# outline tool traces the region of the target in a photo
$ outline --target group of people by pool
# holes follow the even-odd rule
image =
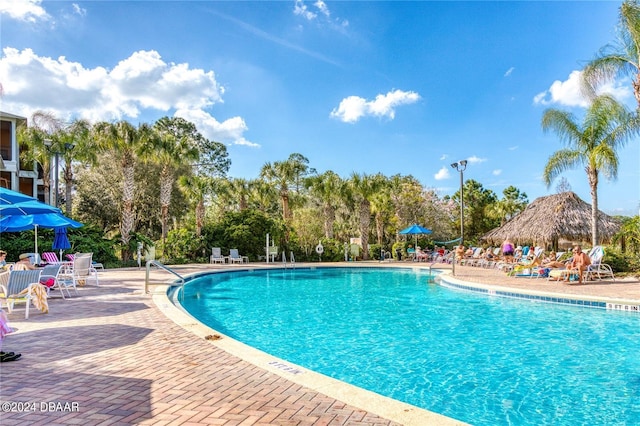
[[[494,266],[502,270],[509,272],[525,269],[538,268],[536,275],[546,277],[552,280],[559,280],[566,281],[577,280],[578,285],[583,283],[585,272],[591,263],[591,259],[587,253],[583,252],[581,245],[574,245],[570,251],[570,256],[562,256],[554,251],[545,252],[542,248],[524,248],[519,245],[515,245],[510,239],[506,239],[499,247],[476,248],[459,245],[453,249],[453,261],[462,265],[470,265]],[[475,264],[469,260],[476,260]]]

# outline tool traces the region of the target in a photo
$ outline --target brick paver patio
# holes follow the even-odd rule
[[[20,352],[24,355],[18,361],[0,364],[0,400],[3,404],[0,419],[0,425],[107,425],[111,424],[196,425],[393,425],[400,424],[300,385],[230,354],[179,326],[161,312],[149,295],[142,294],[145,272],[137,269],[101,271],[101,287],[81,287],[79,296],[64,300],[57,297],[50,300],[50,314],[43,314],[32,308],[30,319],[25,320],[23,306],[8,317],[17,332],[6,337],[2,350]],[[459,279],[498,285],[544,287],[546,291],[567,292],[595,295],[602,298],[619,297],[640,301],[640,283],[634,281],[612,284],[597,284],[571,287],[534,280],[505,279],[502,273],[474,268],[458,268],[456,274]],[[178,267],[182,274],[214,268],[209,265]]]

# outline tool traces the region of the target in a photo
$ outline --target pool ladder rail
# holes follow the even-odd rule
[[[156,260],[150,260],[146,262],[146,270],[145,281],[144,294],[149,294],[149,286],[154,285],[164,285],[177,286],[181,287],[184,285],[185,281],[184,277],[165,265],[160,262]],[[154,266],[175,276],[178,279],[171,282],[162,281],[164,282],[151,282],[150,277],[151,267]]]
[[[286,253],[284,250],[282,253],[282,262],[285,268],[289,267],[295,268],[295,259],[293,251],[290,252],[290,261],[289,265],[287,262]]]

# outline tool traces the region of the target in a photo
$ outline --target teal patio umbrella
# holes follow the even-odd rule
[[[433,232],[432,231],[417,224],[414,224],[400,231],[399,234],[406,235],[415,235],[415,246],[417,246],[417,236],[420,235],[425,235],[430,234]]]
[[[0,232],[18,232],[33,229],[35,230],[35,253],[38,253],[38,247],[37,232],[38,228],[53,228],[68,227],[77,228],[84,225],[63,215],[61,210],[53,206],[43,203],[32,197],[4,188],[0,188]]]

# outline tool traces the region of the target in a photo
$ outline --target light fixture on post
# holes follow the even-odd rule
[[[58,172],[59,154],[57,151],[53,152],[51,151],[52,143],[52,139],[45,139],[44,144],[47,148],[48,154],[55,154],[54,185],[54,198],[55,202],[53,203],[49,202],[49,203],[58,207]],[[51,190],[50,193],[51,195]]]
[[[461,231],[460,244],[464,246],[464,211],[463,188],[463,173],[466,168],[467,164],[467,160],[462,160],[451,164],[451,167],[457,170],[460,174],[460,227]]]

